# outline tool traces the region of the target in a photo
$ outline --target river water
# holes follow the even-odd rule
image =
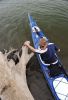
[[[37,22],[41,29],[43,30],[44,34],[47,33],[48,38],[53,42],[55,42],[58,46],[59,44],[60,50],[61,48],[60,58],[61,58],[63,63],[66,70],[68,70],[68,61],[67,63],[68,57],[68,0],[0,0],[0,50],[5,49],[9,49],[11,47],[16,48],[20,48],[24,42],[25,41],[27,40],[31,40],[32,43],[31,35],[29,27],[28,18],[28,13],[30,13]],[[40,98],[39,100],[41,100]]]

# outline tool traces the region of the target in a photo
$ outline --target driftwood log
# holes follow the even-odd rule
[[[26,66],[28,62],[31,58],[33,55],[33,53],[29,54],[28,53],[28,48],[26,46],[22,46],[22,54],[20,59],[19,57],[19,63],[15,65],[14,61],[11,59],[8,63],[7,57],[7,53],[5,54],[4,55],[1,51],[0,54],[0,100],[34,100],[34,99],[30,91],[29,90],[27,83],[26,76]]]

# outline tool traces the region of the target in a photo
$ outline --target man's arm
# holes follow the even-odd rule
[[[35,48],[30,45],[27,45],[28,48],[33,52],[35,52]]]
[[[47,52],[48,49],[47,48],[43,50],[40,49],[36,49],[30,45],[30,41],[27,41],[23,44],[28,47],[32,52],[41,54]]]
[[[23,44],[26,46],[33,52],[37,51],[35,49],[35,48],[30,45],[30,41],[27,41]]]

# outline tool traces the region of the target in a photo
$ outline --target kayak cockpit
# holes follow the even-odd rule
[[[47,66],[49,76],[51,77],[55,77],[61,75],[62,74],[66,76],[67,76],[65,72],[63,67],[58,66],[51,64],[46,64],[42,59],[40,54],[39,53],[39,58],[41,62],[42,65],[46,68]]]

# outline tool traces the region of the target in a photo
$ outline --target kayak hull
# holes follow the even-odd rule
[[[40,54],[36,54],[39,62],[40,64],[41,69],[43,73],[49,87],[55,99],[56,100],[67,100],[68,98],[68,79],[65,75],[64,73],[59,75],[55,77],[51,77],[49,76],[49,72],[48,65],[43,62],[40,56]],[[34,46],[37,50],[39,46],[39,41],[41,37],[45,37],[47,40],[49,42],[48,38],[46,37],[45,36],[41,30],[36,23],[35,19],[34,21],[32,17],[33,16],[28,15],[30,26],[32,37],[32,38],[34,45]],[[38,35],[35,29],[36,28],[38,32]],[[62,91],[67,91],[65,93]],[[61,86],[61,90],[60,92],[60,88]]]

